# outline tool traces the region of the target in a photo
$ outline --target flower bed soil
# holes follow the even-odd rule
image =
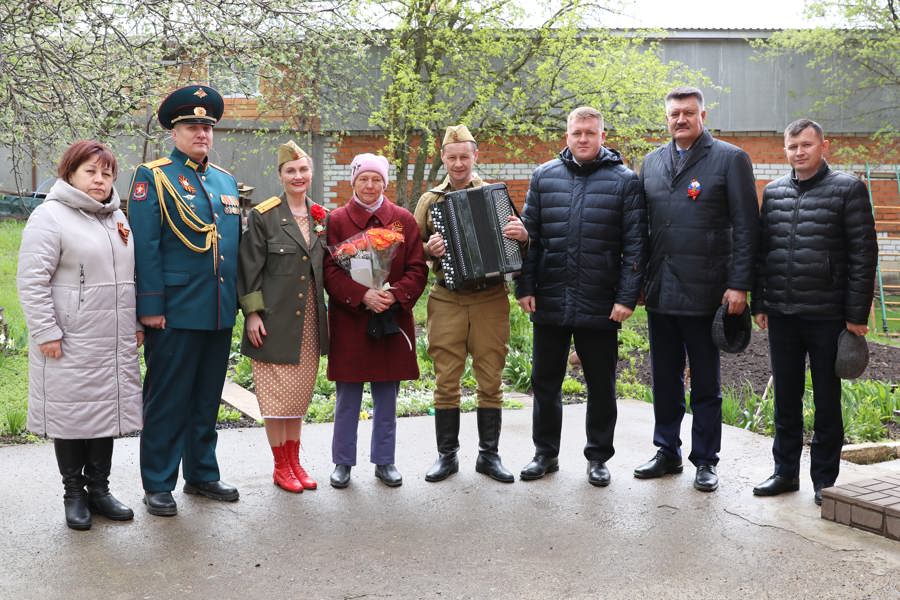
[[[721,379],[723,388],[733,387],[737,388],[749,382],[755,392],[760,395],[764,392],[771,373],[769,358],[767,331],[754,330],[748,348],[741,354],[721,354]],[[869,364],[862,378],[900,383],[900,348],[869,342],[870,357]],[[639,381],[647,385],[652,385],[649,356],[637,356],[636,368]],[[625,365],[620,361],[620,370]]]

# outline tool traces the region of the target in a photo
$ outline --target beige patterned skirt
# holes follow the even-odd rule
[[[314,301],[307,301],[305,310],[299,360],[299,364],[278,364],[254,360],[251,361],[257,397],[263,418],[302,418],[306,415],[314,388],[319,364],[319,342],[318,317]],[[311,282],[308,296],[311,300],[316,298],[315,284]]]

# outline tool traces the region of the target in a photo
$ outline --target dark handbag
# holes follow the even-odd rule
[[[380,339],[385,336],[395,334],[401,331],[399,326],[396,321],[396,315],[400,310],[399,304],[395,303],[382,313],[372,313],[367,324],[366,331],[367,335],[376,339]]]

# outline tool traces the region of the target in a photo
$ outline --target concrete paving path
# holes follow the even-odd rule
[[[240,487],[241,500],[233,505],[175,493],[180,512],[176,518],[152,517],[142,507],[137,438],[116,441],[112,490],[137,512],[133,523],[114,523],[97,516],[90,532],[70,531],[64,523],[60,484],[51,444],[0,448],[0,599],[322,598],[329,599],[384,598],[842,598],[900,599],[900,543],[820,519],[806,474],[799,493],[768,499],[753,498],[751,487],[771,474],[771,439],[725,427],[718,493],[704,494],[692,489],[693,468],[688,464],[684,474],[654,481],[634,480],[631,469],[651,457],[652,407],[647,403],[621,401],[616,437],[618,454],[609,462],[613,479],[608,489],[588,486],[582,452],[584,405],[566,406],[560,471],[536,482],[496,483],[474,472],[477,439],[474,414],[462,416],[461,472],[445,482],[430,485],[422,478],[434,458],[433,421],[428,417],[399,419],[397,464],[404,476],[404,486],[390,490],[374,479],[367,453],[370,423],[360,423],[360,461],[348,490],[329,488],[331,425],[304,427],[305,465],[322,485],[315,491],[292,496],[272,485],[270,455],[263,429],[221,432],[218,451],[224,479]],[[501,452],[506,465],[516,473],[531,458],[530,410],[505,412]],[[842,465],[841,483],[899,469],[897,461],[877,466]]]

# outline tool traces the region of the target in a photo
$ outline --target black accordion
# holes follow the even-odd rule
[[[518,214],[510,198],[505,184],[499,183],[445,193],[442,201],[433,203],[430,208],[435,231],[441,234],[445,242],[445,252],[440,258],[445,287],[451,290],[470,289],[481,289],[502,278],[509,279],[521,271],[523,259],[518,241],[503,237],[502,231],[510,216]]]

